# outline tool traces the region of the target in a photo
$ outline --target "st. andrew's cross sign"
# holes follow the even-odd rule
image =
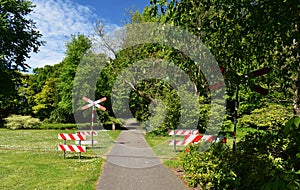
[[[82,107],[82,110],[85,110],[91,107],[92,107],[92,113],[91,130],[92,146],[92,148],[94,143],[93,138],[94,122],[94,117],[95,107],[96,107],[103,111],[106,111],[106,108],[103,106],[99,104],[103,102],[108,98],[104,97],[98,100],[94,101],[93,101],[90,99],[84,96],[82,99],[83,100],[88,103],[90,103]]]

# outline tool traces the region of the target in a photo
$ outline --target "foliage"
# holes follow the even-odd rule
[[[100,104],[107,108],[106,112],[96,109],[96,113],[100,116],[95,118],[95,122],[98,122],[100,118],[102,123],[112,122],[110,115],[111,111],[110,98],[110,93],[111,83],[113,82],[111,73],[108,73],[107,70],[104,70],[100,73],[101,70],[104,66],[110,60],[104,54],[100,54],[96,53],[89,49],[86,54],[82,57],[80,65],[77,69],[75,77],[73,83],[73,90],[72,94],[73,102],[72,101],[74,113],[77,122],[91,122],[91,108],[84,111],[82,110],[82,106],[86,105],[86,102],[82,100],[82,97],[87,97],[90,99],[96,100],[101,98],[105,96],[108,99],[104,102]],[[117,123],[116,121],[113,122]]]
[[[41,123],[39,119],[31,117],[32,116],[30,116],[12,115],[6,118],[5,117],[6,125],[5,123],[6,128],[13,129],[13,130],[18,129],[34,129],[39,128],[39,127]]]
[[[300,187],[299,173],[300,167],[300,160],[297,156],[300,150],[299,149],[300,141],[298,140],[299,130],[299,122],[294,124],[295,118],[293,118],[277,133],[272,132],[260,133],[250,133],[237,145],[238,149],[236,156],[239,160],[236,166],[236,170],[241,182],[241,188],[246,189],[251,189],[252,185],[255,184],[263,189],[299,189]],[[263,167],[264,172],[261,171]]]
[[[271,104],[267,107],[253,110],[250,115],[243,115],[238,121],[240,126],[245,127],[251,127],[264,130],[278,130],[281,128],[280,127],[284,126],[287,121],[291,118],[293,114],[291,110],[281,105]]]
[[[20,113],[26,115],[31,115],[37,117],[42,120],[50,117],[51,113],[57,106],[58,100],[57,83],[57,79],[60,73],[60,69],[61,65],[57,64],[53,66],[47,65],[42,68],[37,68],[33,69],[33,74],[22,74],[22,81],[20,86],[18,90],[19,98],[19,104]]]
[[[191,145],[187,147],[187,151],[182,157],[182,165],[185,173],[184,176],[189,185],[194,187],[199,185],[204,189],[232,189],[237,186],[237,177],[233,169],[230,164],[232,162],[230,161],[231,157],[230,156],[231,152],[228,146],[221,143],[217,143],[212,145],[208,151],[204,152],[199,152],[199,145]]]
[[[61,73],[58,78],[58,82],[57,86],[59,95],[58,109],[63,110],[64,113],[67,117],[63,119],[65,123],[66,122],[74,122],[73,114],[72,99],[72,93],[74,81],[74,78],[76,73],[77,67],[80,63],[84,55],[91,46],[91,41],[85,36],[81,34],[77,36],[73,35],[71,41],[66,44],[67,51],[66,52],[66,56],[64,60],[63,60],[61,64],[62,68],[61,69]],[[58,117],[58,115],[55,116]]]
[[[2,127],[3,119],[5,118],[11,114],[17,113],[19,108],[19,104],[18,99],[19,99],[18,92],[16,86],[20,85],[20,73],[16,71],[11,71],[6,72],[6,71],[0,69],[0,82],[1,86],[0,91],[0,124]],[[1,72],[3,71],[4,73]]]
[[[33,108],[32,106],[33,112],[33,113],[43,120],[43,119],[48,118],[50,113],[55,109],[55,105],[56,85],[56,80],[53,78],[48,78],[44,85],[43,84],[42,90],[41,92],[34,95],[34,101],[36,105]]]
[[[0,66],[1,76],[3,70],[15,70],[20,69],[24,71],[29,67],[25,62],[26,58],[28,58],[31,51],[38,52],[38,48],[43,44],[38,39],[42,36],[36,28],[34,23],[31,19],[26,18],[33,10],[34,6],[31,1],[26,0],[22,1],[16,0],[5,0],[0,2],[0,41],[1,45],[0,50]]]
[[[300,189],[300,148],[300,142],[299,138],[300,117],[294,117],[283,127],[278,131],[256,132],[247,134],[241,141],[237,143],[237,150],[233,154],[226,145],[220,144],[214,144],[207,152],[199,152],[199,145],[192,145],[188,148],[188,152],[184,154],[182,160],[185,171],[185,177],[190,185],[195,186],[199,184],[202,188],[211,189],[250,189]]]
[[[86,51],[90,46],[90,42],[88,38],[83,35],[79,35],[77,36],[72,36],[72,40],[66,44],[67,50],[65,59],[60,63],[52,66],[48,65],[42,68],[36,68],[33,70],[34,74],[30,75],[22,74],[22,81],[18,89],[19,100],[17,100],[20,111],[19,112],[23,114],[29,114],[43,120],[47,119],[47,122],[66,123],[74,122],[74,119],[72,105],[72,95],[73,79],[75,75],[77,67]]]
[[[173,0],[169,1],[163,0],[153,0],[150,7],[144,10],[143,14],[156,18],[157,21],[174,25],[184,28],[201,38],[206,46],[211,50],[220,65],[226,68],[225,79],[230,81],[227,85],[228,91],[237,83],[237,75],[246,74],[251,71],[267,66],[273,69],[268,78],[263,77],[255,78],[244,85],[248,87],[254,84],[267,84],[272,93],[264,101],[273,101],[280,102],[284,99],[294,106],[295,113],[299,113],[299,80],[299,38],[299,0],[293,0],[286,1],[278,0],[268,0],[264,1],[242,0],[238,1],[228,0],[211,1],[207,0],[200,1],[194,0]],[[257,96],[253,94],[243,101],[247,104],[252,104],[252,109],[259,108],[257,101]]]
[[[28,15],[33,11],[34,5],[30,1],[26,0],[22,1],[18,0],[2,0],[0,3],[0,70],[0,82],[1,86],[0,91],[0,125],[2,125],[3,119],[7,117],[10,114],[17,113],[19,104],[18,103],[19,98],[17,93],[18,89],[17,88],[20,84],[20,78],[21,76],[18,70],[26,71],[29,67],[25,62],[31,52],[37,53],[39,47],[42,43],[39,39],[41,36],[40,32],[36,29],[34,21],[28,18]]]

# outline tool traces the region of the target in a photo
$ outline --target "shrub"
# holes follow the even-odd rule
[[[245,189],[300,189],[300,160],[297,156],[300,150],[299,149],[300,143],[298,139],[300,134],[299,129],[293,130],[291,136],[282,132],[287,126],[278,132],[267,132],[263,133],[259,132],[254,133],[250,133],[241,141],[237,145],[236,157],[238,161],[235,170],[239,178],[240,184],[239,189]],[[252,186],[256,183],[256,187]]]
[[[33,128],[39,128],[39,127],[41,123],[39,119],[37,118],[29,118],[24,124],[24,128],[32,129]]]
[[[291,118],[293,114],[292,111],[285,107],[280,105],[268,105],[270,106],[264,108],[256,109],[249,115],[245,115],[239,119],[239,125],[243,127],[250,127],[265,130],[278,130],[283,126],[284,126],[287,121]]]
[[[41,123],[39,119],[31,117],[31,116],[14,115],[8,116],[10,117],[5,118],[6,123],[5,126],[6,128],[15,130],[18,129],[34,129],[39,128]]]
[[[229,148],[226,144],[218,143],[214,143],[210,148],[210,149],[205,152],[199,152],[199,145],[190,145],[187,149],[188,151],[183,155],[182,160],[184,172],[185,172],[184,177],[189,185],[194,187],[199,185],[204,189],[233,189],[237,184],[236,175],[231,167],[230,153],[231,153]]]
[[[236,153],[232,153],[226,145],[220,144],[213,144],[210,149],[205,152],[198,152],[199,146],[193,145],[189,147],[189,152],[184,154],[182,161],[185,172],[185,177],[189,185],[194,186],[199,185],[204,189],[248,189],[246,190],[257,189],[267,190],[274,189],[280,190],[289,189],[300,189],[300,138],[300,117],[294,117],[283,127],[277,131],[258,132],[250,133],[244,137],[241,141],[237,143]]]

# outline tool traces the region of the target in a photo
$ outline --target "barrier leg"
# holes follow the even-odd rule
[[[78,157],[80,161],[81,153],[82,152],[78,152]],[[81,146],[81,140],[79,140],[79,146]]]
[[[92,141],[91,144],[92,142],[91,147],[93,149],[94,142],[93,133],[95,131],[91,130],[91,140]]]
[[[63,153],[64,157],[65,160],[66,158],[66,151],[62,151],[65,153]],[[66,140],[64,140],[64,145],[66,145]]]
[[[175,128],[174,131],[173,137],[174,143],[174,152],[176,152],[176,139]]]

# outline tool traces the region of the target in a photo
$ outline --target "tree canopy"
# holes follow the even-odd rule
[[[18,108],[17,101],[18,98],[16,86],[20,84],[20,75],[17,70],[26,71],[30,66],[25,62],[31,52],[38,52],[38,48],[43,44],[40,40],[41,35],[36,28],[34,21],[27,17],[33,10],[34,6],[31,1],[23,0],[2,0],[0,3],[0,82],[1,86],[0,91],[0,114],[3,118],[9,114],[17,112]]]

